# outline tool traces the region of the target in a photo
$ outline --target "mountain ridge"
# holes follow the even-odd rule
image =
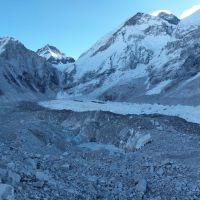
[[[43,98],[47,98],[51,96],[53,97],[58,91],[60,87],[59,78],[59,72],[50,64],[43,58],[39,56],[33,51],[26,48],[22,43],[15,39],[10,37],[0,38],[0,49],[2,50],[0,54],[0,86],[1,94],[0,99],[5,102],[10,100],[13,101],[24,99],[36,99],[39,97]]]
[[[200,27],[197,19],[196,25],[187,23],[193,19],[195,15],[199,15],[197,10],[191,17],[180,20],[174,15],[161,12],[156,16],[139,12],[109,34],[105,36],[97,42],[88,50],[79,57],[76,61],[62,53],[55,47],[48,45],[40,49],[35,53],[27,49],[28,52],[27,57],[33,54],[39,54],[38,60],[43,63],[47,62],[50,68],[54,68],[54,72],[57,78],[57,98],[74,97],[117,101],[144,102],[153,102],[158,101],[161,103],[169,102],[174,103],[187,103],[196,104],[198,100],[191,101],[190,99],[198,99],[200,90],[194,86],[198,82],[200,69],[199,64],[199,31]],[[0,43],[0,56],[8,59],[13,60],[14,48],[5,51],[4,48],[7,43],[8,38],[4,38]],[[11,39],[15,43],[23,44],[14,39]],[[65,59],[72,59],[71,61],[61,62]],[[186,99],[182,100],[186,93],[188,94]],[[24,48],[20,47],[19,52]],[[49,60],[52,56],[54,60]],[[1,93],[5,93],[1,88]]]
[[[75,59],[71,57],[66,56],[64,53],[63,53],[57,48],[51,45],[48,44],[44,46],[44,47],[37,50],[36,53],[41,56],[47,59],[50,63],[54,64],[58,64],[60,63],[65,64],[75,62]]]
[[[65,97],[70,97],[70,95],[76,93],[77,97],[99,98],[104,100],[125,101],[154,101],[158,99],[162,104],[169,99],[176,104],[177,102],[184,103],[182,100],[182,94],[189,89],[186,87],[192,87],[195,98],[198,99],[198,93],[191,84],[195,80],[187,82],[191,78],[199,72],[198,67],[193,63],[198,62],[198,54],[190,50],[194,48],[199,52],[198,43],[199,33],[198,35],[199,25],[193,27],[193,32],[191,32],[192,25],[184,29],[182,27],[183,21],[172,14],[161,13],[157,16],[152,16],[148,14],[138,13],[125,22],[116,30],[105,36],[84,53],[74,64],[76,67],[76,73],[73,77],[75,87],[67,91]],[[159,93],[152,93],[160,86]],[[190,103],[191,96],[188,95],[187,100]],[[193,69],[189,67],[189,63],[194,65]],[[183,92],[180,91],[184,87]],[[62,95],[58,95],[60,98]],[[197,103],[196,99],[195,104]]]

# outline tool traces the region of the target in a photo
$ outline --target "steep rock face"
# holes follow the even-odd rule
[[[168,14],[164,12],[160,12],[162,13],[159,13],[158,17],[159,17],[167,21],[171,24],[178,25],[180,21],[181,20],[172,14]]]
[[[155,102],[155,101],[175,103],[186,103],[197,104],[196,100],[200,95],[200,90],[198,86],[194,89],[199,77],[199,40],[200,36],[199,33],[200,23],[196,18],[199,12],[181,21],[174,15],[161,12],[157,17],[142,13],[138,13],[127,21],[121,26],[100,40],[91,48],[86,52],[75,62],[75,73],[73,76],[74,86],[67,90],[66,96],[71,95],[90,98],[99,98],[105,100],[128,101],[146,101]],[[185,100],[183,100],[183,94],[190,92]],[[190,97],[194,97],[192,101]]]
[[[5,100],[31,99],[36,98],[39,96],[44,96],[48,97],[48,95],[55,95],[60,88],[59,77],[59,72],[50,64],[44,59],[39,56],[35,53],[29,50],[22,44],[18,41],[12,38],[0,38],[0,91],[1,97],[0,95],[1,100]]]

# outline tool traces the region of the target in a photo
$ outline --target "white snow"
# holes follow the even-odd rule
[[[62,72],[66,71],[68,67],[68,64],[64,64],[60,63],[61,64],[53,64],[54,67],[58,70]]]
[[[110,34],[106,35],[103,39],[99,41],[90,49],[85,53],[76,61],[77,71],[76,76],[75,74],[75,79],[78,79],[88,72],[96,72],[100,73],[111,67],[111,63],[117,70],[124,68],[123,67],[127,64],[123,58],[127,57],[127,46],[130,45],[137,52],[139,47],[138,40],[139,35],[142,39],[140,41],[142,45],[148,49],[153,49],[156,54],[160,52],[163,46],[170,40],[170,36],[161,33],[160,35],[144,35],[144,31],[150,26],[162,26],[163,20],[157,17],[152,17],[151,19],[147,19],[147,23],[138,24],[134,26],[124,26],[124,25],[119,28],[120,31],[116,32],[113,36],[114,31]],[[106,49],[97,53],[97,54],[93,56],[94,53],[101,47],[107,44],[110,38],[114,42]],[[141,37],[146,36],[143,38]]]
[[[145,94],[149,95],[153,95],[160,94],[165,87],[172,81],[170,80],[166,80],[162,82],[161,82],[158,84],[152,89],[146,92],[148,93]]]
[[[69,63],[68,62],[67,67],[65,70],[66,73],[71,73],[75,68],[75,67],[74,63]]]
[[[4,38],[0,38],[0,55],[5,49],[6,44],[11,40],[14,41],[17,41],[13,38],[9,37],[2,37]]]
[[[57,59],[62,59],[63,55],[53,51],[50,47],[47,46],[47,49],[39,54],[41,56],[47,59],[47,60],[51,57],[53,57]]]
[[[147,72],[146,71],[147,67],[144,65],[141,64],[136,67],[136,68],[132,70],[122,71],[118,71],[115,73],[109,76],[110,77],[106,80],[105,81],[103,85],[97,88],[89,94],[87,95],[86,99],[94,99],[99,95],[103,93],[114,86],[117,85],[123,84],[125,82],[131,81],[132,79],[141,78],[147,76]],[[97,79],[92,79],[92,80],[84,84],[79,84],[76,88],[72,96],[70,97],[77,98],[83,98],[82,92],[85,88],[86,86],[90,86],[90,87],[94,86],[99,83],[99,80]],[[59,92],[57,95],[57,99],[63,99],[68,98],[69,100],[70,95],[64,92]]]
[[[161,13],[172,14],[172,12],[168,10],[162,9],[164,10],[158,10],[151,13],[152,16],[157,16]]]
[[[196,74],[196,75],[189,79],[185,81],[183,85],[185,85],[199,78],[200,78],[200,72]]]
[[[52,57],[59,60],[64,59],[70,59],[70,57],[68,57],[63,53],[55,47],[54,46],[46,45],[46,46],[42,48],[37,51],[38,55],[40,55],[42,57],[46,58],[47,60]]]
[[[188,17],[192,15],[197,11],[200,10],[200,4],[196,5],[189,9],[185,11],[181,14],[180,19],[183,19]]]
[[[108,111],[113,113],[125,115],[130,114],[160,114],[172,116],[176,116],[184,119],[190,122],[199,123],[200,125],[200,106],[192,106],[176,105],[168,106],[170,105],[150,104],[138,104],[134,103],[116,102],[110,102],[96,103],[89,101],[78,101],[63,99],[59,99],[61,100],[53,100],[44,102],[40,102],[39,105],[46,107],[50,109],[63,110],[63,109],[70,110],[77,112],[96,111]]]
[[[185,18],[182,19],[180,25],[179,23],[179,27],[184,29],[188,29],[188,27],[192,26],[197,27],[195,26],[200,26],[200,9],[198,9],[198,10],[189,16]]]

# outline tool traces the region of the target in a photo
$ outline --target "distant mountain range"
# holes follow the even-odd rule
[[[190,16],[181,20],[172,14],[162,12],[155,16],[143,13],[138,13],[126,21],[119,27],[107,35],[102,38],[87,51],[80,56],[76,61],[62,53],[55,47],[47,45],[36,52],[29,50],[22,44],[18,41],[12,38],[0,38],[0,99],[5,100],[11,99],[16,100],[21,99],[53,98],[57,97],[99,99],[113,101],[144,102],[170,104],[190,104],[195,105],[199,104],[200,92],[200,10]]]

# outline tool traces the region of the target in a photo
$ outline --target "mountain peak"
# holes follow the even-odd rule
[[[159,11],[153,12],[152,14],[148,14],[140,12],[139,12],[125,22],[124,26],[130,26],[139,25],[143,23],[145,23],[145,21],[149,21],[150,20],[155,18],[153,17],[157,17],[166,21],[171,24],[176,25],[180,22],[180,19],[171,13],[170,11],[161,10]]]
[[[141,13],[143,12],[139,12],[137,13],[132,17],[125,22],[124,26],[132,26],[142,23],[140,22],[144,20],[141,19],[147,19],[151,17],[149,14]]]
[[[159,17],[165,20],[171,24],[178,25],[180,21],[180,19],[171,13],[171,14],[165,12],[161,12],[158,14],[158,18]]]
[[[20,42],[14,38],[12,37],[0,37],[0,53],[1,55],[4,51],[8,50],[9,51],[13,51],[17,48],[20,48],[25,46]]]
[[[64,53],[61,53],[59,49],[54,46],[50,45],[51,44],[46,44],[42,49],[50,51],[54,51],[59,53],[62,54]]]
[[[169,23],[174,25],[178,25],[178,24],[180,21],[180,19],[174,15],[171,11],[167,10],[159,10],[152,12],[151,15],[152,16],[161,18]]]
[[[12,37],[0,37],[0,47],[3,46],[4,46],[9,43],[13,42],[17,42],[19,41]]]
[[[165,9],[161,10],[157,10],[151,13],[152,16],[159,16],[161,14],[159,13],[172,14],[172,12],[168,10],[163,10]]]
[[[65,56],[65,54],[60,52],[60,50],[59,50],[55,47],[51,45],[48,44],[46,45],[42,48],[37,50],[37,53],[41,56],[46,58],[47,60],[51,57],[57,58],[61,58],[61,57]]]
[[[19,41],[15,39],[15,38],[7,36],[8,37],[0,37],[0,41],[5,41],[9,42],[10,41],[14,42]]]
[[[73,63],[75,61],[72,57],[68,57],[57,48],[54,46],[48,44],[46,45],[42,48],[37,50],[36,53],[42,57],[46,58],[46,60],[53,64],[62,64]]]

